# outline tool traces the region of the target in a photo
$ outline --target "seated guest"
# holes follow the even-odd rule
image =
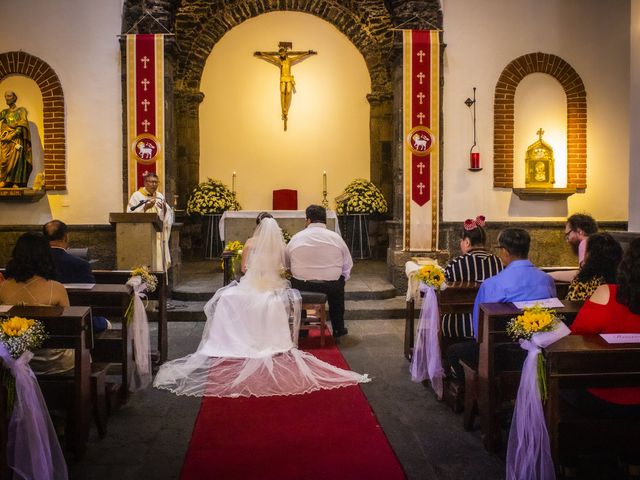
[[[530,244],[530,235],[525,230],[518,228],[509,228],[502,231],[498,237],[499,247],[499,257],[505,267],[501,272],[489,278],[482,283],[475,300],[473,314],[473,332],[477,339],[478,333],[479,305],[485,303],[508,302],[534,300],[555,297],[556,293],[554,281],[549,275],[536,268],[528,259]],[[446,353],[446,364],[448,373],[453,373],[461,379],[464,375],[459,360],[463,360],[473,366],[477,366],[479,347],[477,342],[468,342],[451,345]],[[453,372],[448,371],[453,368]]]
[[[48,240],[54,264],[54,272],[53,279],[63,284],[74,283],[94,283],[96,282],[89,262],[85,260],[70,254],[67,251],[69,244],[68,230],[66,224],[59,220],[53,220],[43,225],[42,229],[44,237]],[[109,328],[110,324],[106,318],[99,316],[92,316],[92,324],[94,332],[101,332]]]
[[[596,233],[588,237],[584,261],[577,275],[570,283],[566,299],[573,301],[583,301],[588,299],[600,285],[607,284],[613,284],[616,280],[616,272],[623,253],[619,242],[607,233]]]
[[[62,283],[95,283],[95,279],[89,263],[85,260],[70,254],[66,251],[69,245],[68,229],[66,224],[59,220],[52,220],[44,225],[42,229],[43,234],[48,241],[51,248],[51,252],[55,266],[54,279]]]
[[[317,205],[310,205],[306,210],[306,228],[293,236],[286,248],[286,264],[292,273],[291,286],[297,290],[326,293],[329,306],[329,315],[332,326],[334,338],[348,334],[348,330],[344,326],[344,293],[345,281],[349,278],[353,263],[349,249],[340,235],[333,231],[328,230],[326,224],[326,211],[324,207]]]
[[[460,239],[460,249],[463,254],[451,260],[445,269],[445,277],[448,282],[463,281],[470,281],[481,282],[503,270],[503,265],[500,259],[485,249],[486,235],[484,228],[485,224],[485,216],[478,216],[475,220],[467,219],[464,223]],[[443,314],[441,328],[443,336],[452,337],[473,337],[472,322],[471,314],[458,313],[460,314]]]
[[[0,304],[13,305],[26,305],[69,306],[69,298],[63,285],[53,279],[54,271],[54,266],[49,245],[42,234],[28,232],[19,237],[6,268],[7,281],[0,283]],[[69,349],[45,349],[35,351],[30,364],[35,373],[61,373],[74,368],[74,351]]]
[[[640,333],[640,239],[636,239],[631,242],[620,263],[617,275],[617,285],[613,284],[601,285],[583,305],[571,327],[572,334],[582,335],[606,333]],[[563,397],[585,413],[610,417],[624,416],[630,414],[637,416],[640,412],[640,387],[621,387],[619,388],[593,388],[586,390],[571,390],[563,393]]]
[[[597,233],[598,229],[597,223],[590,215],[582,213],[570,215],[567,220],[565,226],[565,239],[577,256],[579,266],[582,266],[585,258],[587,239],[590,235]],[[549,274],[557,281],[570,282],[577,274],[579,270],[568,270],[552,272]]]

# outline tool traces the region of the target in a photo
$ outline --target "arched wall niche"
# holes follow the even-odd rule
[[[44,169],[46,181],[45,188],[49,190],[66,190],[66,147],[64,94],[59,78],[53,69],[45,62],[39,58],[22,51],[0,53],[0,81],[11,75],[22,75],[35,81],[41,91],[43,103],[43,123]]]
[[[586,189],[587,151],[587,99],[583,81],[573,67],[556,55],[538,52],[521,56],[509,63],[502,72],[496,85],[494,99],[494,187],[503,188],[512,188],[514,173],[514,103],[516,88],[524,77],[533,73],[546,73],[556,78],[563,88],[567,99],[567,187],[582,190]]]

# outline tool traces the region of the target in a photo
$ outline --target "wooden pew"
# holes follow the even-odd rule
[[[509,320],[523,312],[511,303],[488,303],[480,305],[480,312],[478,329],[479,357],[478,361],[477,378],[473,378],[473,372],[466,365],[465,372],[465,395],[472,395],[476,392],[483,442],[485,448],[489,451],[495,451],[500,439],[499,415],[501,398],[515,398],[521,370],[506,372],[496,367],[496,347],[509,344],[516,345],[506,333],[506,325]],[[575,302],[563,301],[564,307],[556,310],[565,316],[568,325],[572,322],[583,302]],[[469,404],[465,398],[465,416]],[[477,384],[473,385],[476,380]]]
[[[52,307],[30,306],[13,306],[8,313],[9,316],[18,316],[40,320],[44,325],[48,338],[42,348],[60,348],[73,349],[75,353],[75,364],[72,378],[73,392],[71,398],[66,394],[69,376],[64,374],[56,375],[36,375],[49,409],[62,408],[69,409],[69,402],[72,424],[71,437],[75,456],[81,459],[85,452],[89,433],[89,425],[92,406],[91,401],[91,365],[90,350],[93,345],[93,340],[91,324],[91,309],[87,307]]]
[[[453,282],[448,284],[445,290],[438,292],[438,303],[441,314],[450,313],[468,313],[472,312],[475,299],[480,284],[475,282]],[[415,339],[416,317],[415,300],[407,301],[405,321],[404,352],[406,358],[411,361]],[[441,348],[443,353],[448,345],[451,344],[450,337],[444,337],[439,333]]]
[[[91,354],[95,362],[117,363],[121,365],[121,375],[120,398],[123,403],[128,400],[128,385],[129,373],[134,366],[131,326],[126,323],[124,316],[131,298],[131,288],[124,284],[95,284],[91,289],[66,288],[71,305],[81,306],[82,305],[91,307],[93,315],[103,316],[112,319],[118,319],[122,321],[122,328],[103,331],[94,335],[94,343]]]
[[[167,317],[167,305],[168,289],[166,283],[166,276],[165,272],[159,271],[152,272],[158,279],[158,286],[156,290],[147,294],[149,300],[154,300],[158,302],[158,314],[157,318],[158,324],[158,343],[157,347],[158,351],[157,355],[152,355],[155,359],[157,364],[162,364],[167,360],[168,350]],[[130,270],[92,270],[97,284],[125,284],[130,276]],[[108,318],[108,315],[103,315]]]
[[[598,335],[570,335],[547,347],[543,352],[546,358],[546,368],[548,391],[548,400],[545,406],[545,413],[552,455],[557,470],[561,460],[561,450],[563,446],[572,451],[583,449],[600,452],[607,451],[619,453],[632,447],[636,454],[640,453],[637,434],[640,430],[640,420],[619,419],[611,420],[585,417],[562,403],[559,390],[567,388],[578,389],[590,387],[614,387],[631,386],[640,387],[640,344],[609,344]]]

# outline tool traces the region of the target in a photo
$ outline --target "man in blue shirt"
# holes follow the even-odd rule
[[[508,228],[501,232],[498,239],[499,245],[498,255],[505,267],[503,271],[483,282],[476,297],[473,312],[473,321],[474,337],[478,336],[479,305],[483,303],[511,302],[543,299],[556,296],[556,289],[552,277],[538,269],[528,260],[530,244],[530,236],[527,231],[517,228]],[[478,342],[472,342],[453,344],[447,351],[446,355],[447,359],[446,363],[453,369],[456,376],[463,378],[463,371],[457,360],[463,360],[471,365],[477,365],[478,359]]]

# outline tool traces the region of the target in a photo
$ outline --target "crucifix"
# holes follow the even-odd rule
[[[292,42],[279,42],[279,47],[278,51],[262,52],[258,51],[254,52],[254,56],[262,59],[280,68],[280,90],[282,117],[284,124],[284,130],[287,130],[288,111],[291,103],[292,95],[295,91],[295,82],[291,70],[292,66],[317,53],[313,50],[303,51],[291,51],[292,46]]]

